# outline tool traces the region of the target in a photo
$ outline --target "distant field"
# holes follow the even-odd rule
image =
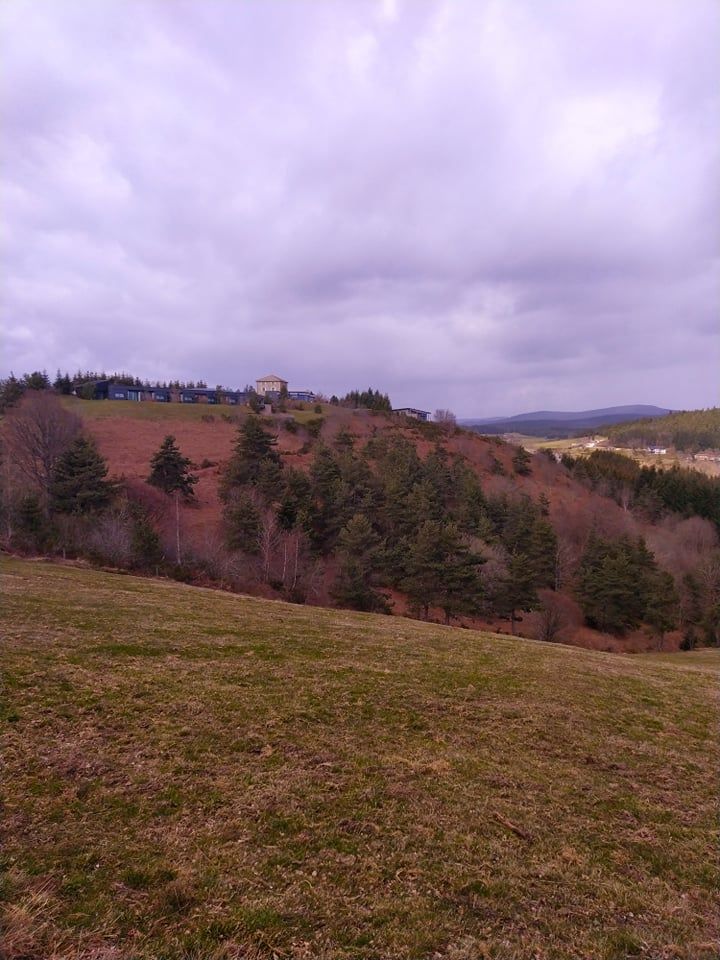
[[[140,402],[107,400],[83,400],[73,397],[63,397],[63,403],[67,408],[87,419],[128,418],[154,422],[175,421],[190,422],[201,421],[204,416],[211,416],[220,421],[224,415],[242,418],[249,412],[249,407],[243,406],[179,403],[162,403],[147,401]],[[288,413],[302,424],[319,415],[314,412],[314,405],[307,404],[305,410],[288,410]],[[322,412],[327,413],[330,405],[324,404]]]
[[[307,608],[77,568],[11,560],[4,563],[4,960],[41,957],[47,960],[228,960],[232,958],[426,958],[515,960],[573,958],[717,958],[717,711],[714,702],[719,652],[627,658],[383,617]]]
[[[148,421],[199,421],[204,416],[212,415],[217,419],[221,419],[221,414],[240,416],[244,416],[248,408],[223,405],[139,402],[120,400],[83,400],[73,397],[65,397],[62,402],[69,409],[87,419],[101,419],[122,417]]]

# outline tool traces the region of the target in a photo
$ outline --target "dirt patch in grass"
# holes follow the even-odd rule
[[[624,657],[367,615],[305,608],[63,566],[11,561],[4,563],[3,726],[5,829],[3,848],[4,958],[74,958],[223,958],[518,958],[715,958],[717,954],[717,745],[714,691],[720,657],[714,650],[678,657]]]

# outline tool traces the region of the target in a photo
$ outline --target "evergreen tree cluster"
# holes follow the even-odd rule
[[[589,540],[582,559],[578,576],[577,594],[588,624],[600,630],[620,634],[639,627],[643,622],[649,624],[661,641],[665,633],[677,625],[679,601],[672,576],[658,567],[654,557],[642,539],[634,541],[626,537],[611,541],[593,535]]]
[[[493,610],[514,620],[520,612],[536,606],[538,588],[554,586],[557,540],[541,506],[526,498],[486,498],[476,474],[462,456],[450,456],[440,444],[422,461],[414,444],[404,439],[372,439],[359,453],[348,431],[340,431],[333,446],[317,444],[307,473],[283,465],[260,417],[248,417],[239,429],[234,455],[228,464],[222,482],[226,542],[232,548],[256,552],[264,515],[272,516],[282,530],[301,529],[316,557],[334,558],[339,570],[332,594],[338,602],[364,610],[386,610],[387,601],[380,588],[395,588],[406,595],[412,607],[426,617],[432,607],[442,610],[447,621],[460,614]],[[501,576],[488,585],[482,575],[485,545],[495,545],[506,559]]]
[[[612,438],[614,445],[632,447],[665,446],[692,453],[705,449],[720,449],[720,407],[699,410],[675,412],[662,417],[639,420],[603,428],[602,432]]]
[[[633,506],[645,512],[652,519],[657,519],[664,510],[687,516],[696,515],[712,521],[720,531],[720,478],[711,477],[692,470],[673,467],[667,470],[655,467],[642,466],[629,457],[613,451],[595,450],[587,457],[575,458],[564,456],[563,461],[575,478],[626,506]]]
[[[27,391],[33,390],[37,391],[49,389],[51,385],[46,371],[36,371],[24,374],[21,378],[16,378],[12,371],[7,378],[0,379],[0,414],[4,413],[18,402]]]
[[[382,411],[389,412],[393,409],[388,395],[372,388],[363,391],[352,390],[339,400],[340,405],[355,408],[364,408],[376,411]]]

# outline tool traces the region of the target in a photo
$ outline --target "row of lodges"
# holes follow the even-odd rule
[[[196,387],[179,387],[142,384],[129,385],[109,380],[98,380],[91,383],[79,385],[73,392],[77,395],[87,396],[87,388],[91,385],[93,398],[99,400],[119,400],[143,402],[187,403],[242,405],[248,404],[253,396],[257,396],[266,402],[272,403],[284,398],[295,401],[314,402],[316,398],[314,392],[307,390],[289,391],[287,381],[272,375],[256,380],[256,390],[235,390],[220,388]]]

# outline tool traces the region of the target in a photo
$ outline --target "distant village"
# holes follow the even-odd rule
[[[326,399],[310,390],[290,390],[288,381],[275,374],[269,374],[255,380],[255,388],[247,387],[243,390],[233,390],[220,387],[212,388],[205,386],[155,385],[136,383],[130,384],[109,379],[100,379],[75,385],[71,393],[83,399],[147,402],[204,404],[215,405],[221,404],[237,406],[254,404],[259,402],[264,406],[286,401],[313,403]],[[425,422],[431,419],[430,412],[415,407],[392,408],[392,413]],[[329,402],[340,402],[335,398]]]

